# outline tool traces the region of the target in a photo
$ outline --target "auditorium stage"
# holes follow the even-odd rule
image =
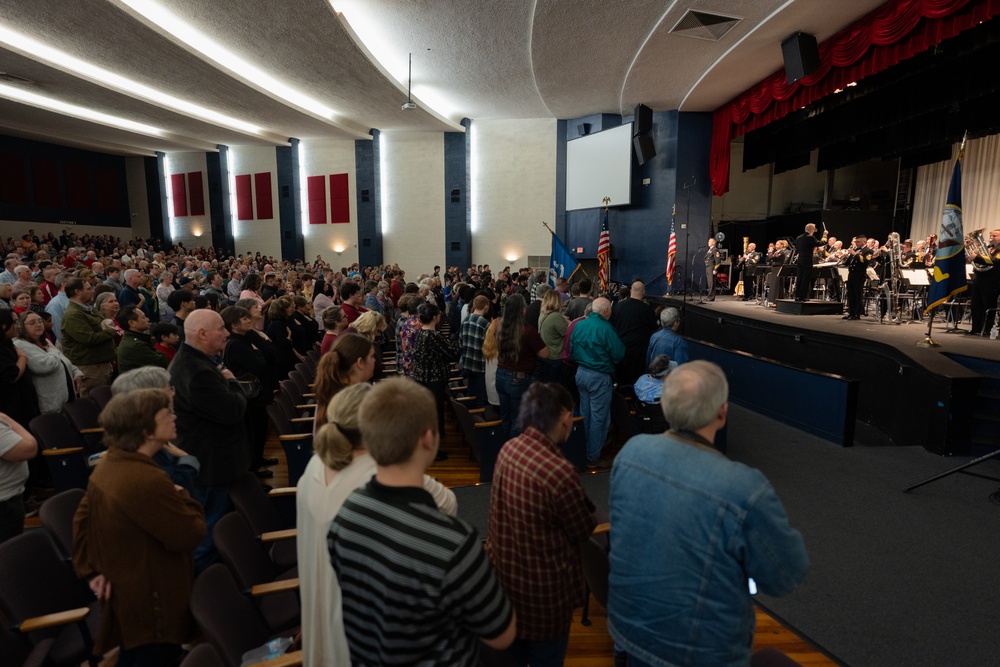
[[[941,345],[930,349],[915,345],[926,337],[926,321],[900,325],[880,324],[876,318],[866,317],[856,321],[843,320],[840,315],[796,315],[783,313],[729,296],[720,296],[712,303],[698,303],[698,298],[650,297],[651,304],[666,303],[683,309],[682,335],[722,349],[738,351],[791,368],[838,376],[857,383],[856,417],[860,425],[857,436],[872,444],[921,445],[939,454],[967,454],[979,447],[989,448],[1000,443],[1000,425],[983,424],[983,413],[1000,414],[1000,406],[990,404],[1000,373],[1000,340],[950,332],[940,312],[936,318],[931,337]],[[968,330],[968,323],[958,325],[960,330]],[[817,403],[814,410],[821,411],[825,408]],[[761,392],[770,389],[763,383]]]

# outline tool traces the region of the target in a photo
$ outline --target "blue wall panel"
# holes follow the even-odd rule
[[[298,187],[299,171],[299,139],[290,139],[291,146],[281,146],[276,148],[279,222],[282,259],[304,259],[304,237],[302,231],[299,198],[294,194],[300,191]]]
[[[383,264],[383,250],[380,193],[380,147],[379,130],[371,130],[372,140],[355,140],[355,148],[359,262],[361,266]]]
[[[471,264],[471,220],[469,216],[467,132],[445,132],[444,137],[444,184],[445,240],[444,256],[446,266],[457,266],[463,270]],[[455,202],[453,194],[458,194]]]
[[[229,148],[220,144],[218,152],[212,152],[206,153],[209,202],[212,242],[216,248],[224,248],[227,253],[235,254],[235,243],[230,212],[230,202],[228,182],[229,162]]]

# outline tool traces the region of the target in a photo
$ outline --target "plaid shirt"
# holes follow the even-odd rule
[[[567,636],[574,607],[582,603],[585,589],[580,557],[580,546],[591,534],[596,524],[593,505],[585,494],[578,472],[562,454],[558,446],[533,427],[528,427],[526,431],[503,446],[497,460],[492,489],[486,548],[502,585],[515,608],[518,620],[518,638],[535,642]]]
[[[484,341],[489,322],[485,317],[472,313],[462,324],[460,337],[462,349],[462,367],[469,372],[485,373],[485,358],[482,351]]]

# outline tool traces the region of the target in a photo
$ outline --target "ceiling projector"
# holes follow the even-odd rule
[[[417,104],[409,100],[401,105],[401,110],[405,111],[408,110],[412,110],[417,108]]]

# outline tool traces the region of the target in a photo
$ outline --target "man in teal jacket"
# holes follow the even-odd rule
[[[612,378],[616,365],[625,356],[625,347],[613,326],[608,321],[611,311],[611,302],[604,297],[594,300],[591,314],[576,324],[570,339],[572,359],[578,364],[576,380],[580,395],[580,409],[584,417],[587,464],[588,468],[608,467],[611,461],[600,456],[610,423],[610,407],[612,395]]]

